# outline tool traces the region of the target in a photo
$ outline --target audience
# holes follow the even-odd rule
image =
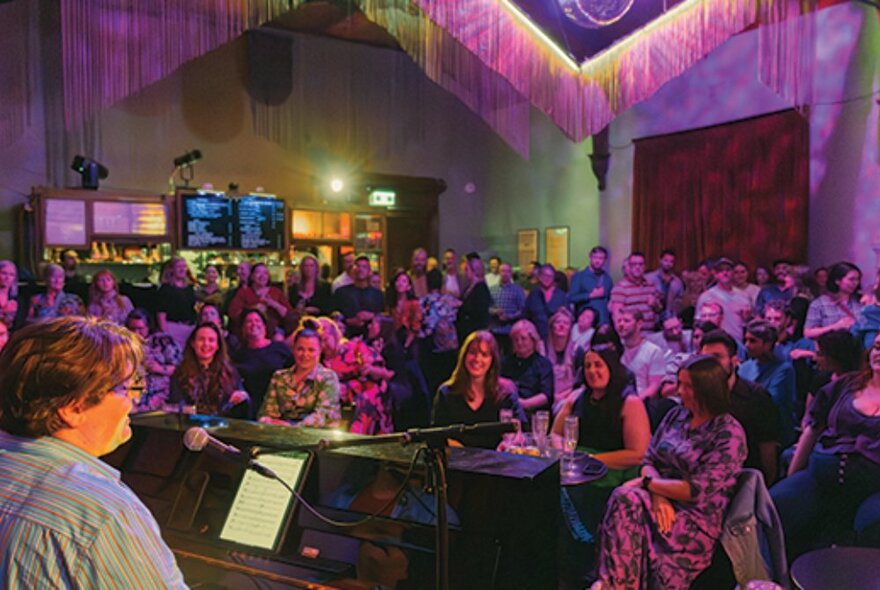
[[[281,289],[270,284],[270,272],[265,264],[259,263],[252,266],[249,285],[244,287],[240,288],[230,303],[228,314],[232,331],[244,338],[242,332],[243,312],[248,309],[257,308],[264,316],[267,326],[267,332],[269,339],[283,339],[284,323],[292,311],[288,301]]]
[[[119,294],[115,276],[108,270],[104,269],[96,272],[93,278],[90,290],[89,304],[87,309],[88,315],[121,325],[125,323],[127,317],[134,308],[132,302],[127,296]],[[61,280],[63,284],[63,274]]]
[[[492,299],[484,278],[484,267],[481,259],[477,253],[469,253],[465,258],[465,269],[464,273],[466,286],[461,295],[461,305],[458,310],[457,323],[458,338],[461,343],[469,334],[475,331],[488,329],[490,320],[489,310],[492,304]]]
[[[499,270],[499,280],[496,285],[489,288],[493,304],[490,308],[490,330],[495,337],[503,351],[508,351],[510,347],[510,332],[513,326],[523,315],[525,308],[526,294],[524,289],[513,281],[513,271],[510,263],[501,263]]]
[[[203,275],[206,282],[202,285],[198,285],[195,289],[195,295],[197,303],[211,303],[220,307],[224,300],[225,293],[219,284],[220,273],[215,265],[209,265],[204,268]]]
[[[318,261],[316,257],[310,254],[305,254],[299,262],[299,278],[295,284],[288,292],[288,301],[292,308],[303,314],[315,316],[329,313],[332,309],[332,293],[330,284],[320,278]]]
[[[144,389],[141,395],[134,403],[133,412],[143,412],[161,410],[168,404],[171,392],[171,378],[182,359],[182,349],[174,339],[166,333],[155,331],[151,316],[144,309],[135,309],[126,317],[125,326],[139,337],[142,343],[143,359],[141,374],[144,379]]]
[[[572,336],[573,320],[571,313],[567,307],[561,307],[550,317],[548,334],[543,346],[545,355],[550,362],[553,373],[554,390],[561,392],[570,392],[574,386],[577,360],[583,353],[583,348],[579,351],[576,343]]]
[[[674,274],[676,258],[675,252],[670,249],[666,249],[661,252],[658,269],[645,275],[645,279],[652,284],[659,295],[661,304],[658,312],[676,315],[682,312],[684,297],[684,285],[681,279]]]
[[[268,337],[269,327],[265,315],[259,309],[251,308],[242,312],[242,346],[231,356],[235,367],[251,400],[250,416],[252,420],[261,406],[269,383],[274,373],[292,365],[294,360],[291,350],[285,342],[272,340]]]
[[[555,389],[553,368],[550,362],[540,352],[542,345],[540,338],[533,324],[527,320],[519,320],[511,329],[512,354],[505,356],[501,364],[501,376],[514,382],[521,405],[528,418],[538,410],[550,411]]]
[[[43,276],[46,283],[46,292],[32,296],[27,316],[29,322],[41,321],[67,315],[61,311],[64,306],[73,304],[77,307],[81,307],[82,303],[76,295],[64,291],[65,282],[63,268],[56,264],[50,263],[44,269]],[[2,267],[0,267],[0,274],[2,274]],[[15,307],[17,313],[17,301]]]
[[[859,297],[859,291],[861,279],[861,272],[859,268],[850,262],[839,262],[831,267],[828,275],[827,292],[814,300],[809,306],[806,320],[804,326],[804,336],[814,339],[826,332],[841,329],[850,330],[856,321],[862,308]]]
[[[746,439],[741,426],[729,413],[729,392],[727,376],[718,362],[711,357],[697,356],[684,365],[679,374],[679,394],[683,404],[667,414],[654,435],[641,468],[641,476],[625,483],[612,492],[601,528],[596,589],[639,588],[688,589],[696,576],[710,565],[722,528],[722,523],[738,473],[747,455]]]
[[[367,325],[372,319],[375,314],[382,313],[385,307],[383,294],[380,290],[369,285],[371,270],[370,259],[366,256],[360,255],[354,261],[352,283],[340,287],[334,292],[333,301],[333,307],[341,312],[345,319],[346,333],[348,337],[363,335]]]
[[[567,307],[568,303],[567,295],[555,285],[555,269],[552,264],[543,264],[538,271],[538,284],[528,295],[525,302],[524,318],[530,320],[535,326],[542,340],[546,340],[549,330],[549,319],[561,308]]]
[[[320,364],[322,344],[316,326],[310,322],[295,331],[292,341],[293,345],[293,366],[278,370],[272,375],[258,413],[259,421],[264,423],[296,426],[333,427],[340,421],[339,384],[336,374]]]
[[[613,320],[621,309],[639,312],[641,317],[641,331],[653,331],[656,323],[657,313],[663,308],[663,301],[659,292],[644,276],[645,268],[645,256],[640,252],[633,252],[626,259],[624,263],[624,277],[612,288],[609,309]]]
[[[436,426],[445,426],[455,424],[470,424],[499,421],[501,409],[511,410],[515,419],[525,424],[526,418],[516,393],[501,386],[499,350],[494,338],[489,331],[477,331],[470,334],[462,345],[456,365],[450,378],[441,385],[434,400],[432,424]],[[501,441],[500,435],[462,433],[449,443],[458,446],[471,446],[492,449],[497,448]]]
[[[810,406],[787,477],[775,485],[770,491],[782,521],[790,560],[815,547],[826,546],[841,539],[841,534],[855,529],[857,542],[860,534],[867,532],[880,523],[880,404],[880,338],[876,338],[867,354],[867,365],[862,371],[846,375],[830,383],[819,391]],[[828,287],[833,286],[831,270]]]
[[[595,246],[589,253],[589,266],[573,276],[568,294],[568,299],[575,308],[576,315],[579,317],[584,308],[588,307],[594,310],[598,316],[599,324],[609,323],[610,319],[608,306],[613,286],[612,280],[604,268],[608,257],[608,252],[603,246]]]
[[[14,263],[8,260],[0,260],[0,322],[4,323],[9,330],[15,329],[15,322],[19,311],[18,296],[18,276],[17,269]]]
[[[181,362],[172,376],[168,410],[240,418],[246,418],[249,414],[249,396],[244,390],[239,376],[228,357],[220,329],[214,323],[204,323],[198,325],[191,333],[185,345]]]
[[[733,281],[733,270],[734,264],[729,258],[723,257],[716,261],[713,271],[716,284],[701,294],[697,301],[698,310],[706,303],[712,302],[718,304],[722,312],[719,322],[720,327],[730,334],[737,342],[742,342],[744,324],[752,317],[752,307],[750,298],[742,291],[735,288]],[[703,320],[716,321],[712,318],[701,316]]]
[[[388,311],[393,319],[395,332],[405,350],[409,350],[415,342],[420,332],[423,319],[423,311],[419,300],[416,295],[410,275],[406,271],[400,270],[394,276],[389,287],[385,293],[385,297]],[[427,281],[424,286],[427,290]]]
[[[186,344],[191,334],[196,320],[195,301],[195,294],[187,263],[183,258],[173,257],[165,264],[161,277],[161,284],[157,296],[158,301],[156,318],[158,328],[161,332],[169,334],[182,348],[186,348]]]

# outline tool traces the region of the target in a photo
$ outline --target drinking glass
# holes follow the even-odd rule
[[[565,419],[563,433],[563,448],[564,454],[563,458],[566,463],[563,470],[569,473],[574,471],[574,458],[579,436],[579,420],[577,416],[569,416]]]
[[[550,415],[548,411],[542,410],[536,412],[532,418],[532,433],[537,446],[542,455],[545,453],[547,440],[547,433],[550,421]]]
[[[519,422],[514,419],[513,410],[511,409],[501,409],[499,412],[499,420],[503,423],[508,423]],[[502,437],[503,440],[508,447],[512,446],[516,438],[516,432],[505,432]]]

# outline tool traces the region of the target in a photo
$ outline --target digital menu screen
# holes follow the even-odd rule
[[[246,250],[281,250],[284,246],[284,232],[285,210],[283,201],[272,197],[260,196],[243,196],[235,201],[235,220],[234,247]]]
[[[167,222],[165,205],[161,203],[127,202],[113,202],[95,201],[93,205],[93,233],[101,235],[114,235],[165,236]]]
[[[197,193],[181,195],[182,201],[181,211],[182,235],[182,247],[196,249],[225,249],[234,248],[233,241],[233,205],[231,200],[221,193]]]

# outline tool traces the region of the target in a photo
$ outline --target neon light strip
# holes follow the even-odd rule
[[[579,69],[577,62],[563,50],[526,15],[517,5],[513,4],[511,0],[501,0],[501,4],[528,29],[530,30],[535,37],[562,59],[563,63],[576,73]]]

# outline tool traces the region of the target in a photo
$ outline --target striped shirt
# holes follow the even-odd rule
[[[120,589],[187,588],[171,552],[163,541],[156,520],[133,492],[121,482],[119,472],[84,451],[53,437],[23,438],[0,432],[0,586],[7,588],[83,588]]]
[[[641,331],[653,331],[657,320],[657,315],[654,307],[657,303],[659,294],[654,285],[646,280],[637,283],[625,276],[612,288],[610,297],[609,308],[616,310],[621,309],[629,311],[639,311],[642,315]]]

